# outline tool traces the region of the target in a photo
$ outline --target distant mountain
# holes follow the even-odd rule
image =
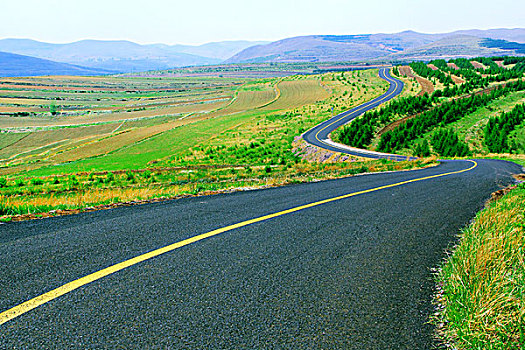
[[[487,39],[481,38],[475,36],[458,34],[446,37],[435,42],[416,48],[406,50],[402,52],[389,55],[386,59],[395,60],[427,60],[443,58],[448,59],[462,57],[491,56],[520,55],[524,53],[519,50],[521,46],[525,46],[525,44],[513,43],[508,41],[502,40]],[[384,57],[379,60],[384,60]]]
[[[47,60],[26,56],[3,52],[0,52],[0,77],[7,77],[32,76],[57,75],[101,75],[114,73],[115,72],[98,69],[95,69],[55,62]]]
[[[99,72],[123,73],[170,69],[182,67],[231,63],[294,62],[328,62],[343,61],[366,62],[386,62],[390,61],[475,56],[502,55],[525,55],[525,29],[462,30],[450,33],[427,34],[410,31],[392,34],[332,35],[316,35],[288,38],[274,42],[227,41],[209,43],[197,46],[156,44],[152,45],[142,45],[127,41],[112,41],[86,40],[65,44],[54,44],[25,39],[0,39],[0,51],[47,60],[46,64],[40,62],[36,67],[56,67],[56,72],[49,70],[41,74],[61,74],[66,71],[70,74],[102,74]],[[34,70],[28,68],[27,72],[20,70],[18,75],[34,75]],[[2,66],[6,71],[10,69],[3,61]],[[25,66],[19,57],[18,67]],[[59,67],[58,63],[69,64]]]
[[[262,41],[225,41],[221,42],[212,42],[197,46],[183,45],[174,45],[170,46],[166,45],[160,45],[164,48],[176,52],[223,60],[224,60],[251,46],[267,44],[270,42]]]
[[[290,38],[278,41],[265,45],[253,46],[232,57],[226,61],[230,63],[251,62],[285,62],[308,61],[358,61],[367,60],[406,50],[407,49],[424,45],[439,39],[443,36],[417,33],[412,31],[407,31],[396,34],[375,34],[353,35],[315,35]]]
[[[514,42],[525,43],[525,29],[521,28],[517,28],[513,29],[498,29],[480,30],[476,29],[472,30],[464,30],[456,31],[449,34],[454,35],[458,34],[474,36],[481,38],[498,39]]]
[[[110,70],[118,72],[127,72],[166,69],[185,66],[202,65],[220,63],[220,59],[211,58],[188,54],[150,45],[141,45],[127,41],[111,41],[85,40],[67,44],[51,44],[25,39],[5,39],[0,41],[0,51],[35,57],[70,64],[99,69]]]
[[[317,35],[289,38],[264,45],[253,46],[244,50],[228,59],[225,63],[276,62],[318,62],[341,61],[376,61],[380,59],[412,59],[432,57],[483,56],[495,54],[509,55],[520,54],[518,50],[509,49],[508,44],[506,49],[491,47],[483,44],[483,38],[507,41],[511,38],[518,43],[525,42],[525,29],[496,29],[494,30],[476,30],[437,34],[426,34],[409,31],[393,34],[334,35]],[[471,35],[466,35],[462,33],[471,33]]]

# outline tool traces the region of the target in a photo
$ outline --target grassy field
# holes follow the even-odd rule
[[[463,231],[460,237],[460,243],[443,267],[438,277],[442,290],[437,300],[443,310],[436,319],[437,324],[446,325],[442,330],[448,342],[452,340],[456,349],[521,349],[525,343],[525,262],[524,258],[525,240],[525,186],[523,184],[478,214],[473,224]]]
[[[377,77],[377,70],[258,79],[182,78],[94,78],[43,78],[11,79],[0,86],[8,85],[2,98],[27,99],[27,105],[46,99],[56,104],[56,114],[52,115],[49,111],[27,115],[0,115],[0,123],[6,136],[0,143],[0,204],[4,220],[10,220],[13,215],[38,213],[59,209],[79,209],[104,204],[222,191],[234,188],[270,186],[344,176],[369,171],[405,169],[433,164],[433,161],[414,163],[395,163],[382,161],[329,164],[307,163],[292,152],[294,138],[332,114],[352,107],[378,96],[386,90],[388,84]],[[79,105],[61,103],[65,99]],[[53,92],[62,97],[53,99]]]

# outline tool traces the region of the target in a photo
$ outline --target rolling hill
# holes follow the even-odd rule
[[[289,38],[264,45],[253,46],[242,51],[225,62],[229,63],[272,62],[363,61],[389,61],[397,59],[420,59],[440,57],[476,56],[499,55],[520,55],[519,50],[509,48],[513,45],[505,44],[511,40],[518,43],[525,42],[525,29],[496,29],[494,30],[475,30],[438,34],[426,34],[409,31],[393,34],[335,35],[317,35]],[[487,38],[501,42],[497,47],[486,45],[485,41]]]
[[[449,34],[453,35],[466,35],[475,36],[481,38],[497,39],[515,42],[521,43],[525,43],[525,29],[519,28],[512,29],[496,29],[480,30],[476,29],[470,30],[464,30],[456,31]]]
[[[367,60],[427,44],[438,39],[432,34],[423,34],[409,31],[396,34],[333,35],[318,35],[289,38],[264,45],[253,46],[244,50],[226,61],[228,63],[255,62],[284,62],[307,61],[356,61]]]
[[[0,52],[0,76],[5,77],[30,76],[57,75],[102,75],[115,73],[112,71],[84,67],[63,63],[26,56],[3,52]]]
[[[510,55],[525,55],[525,29],[462,30],[450,33],[430,34],[407,31],[391,34],[333,35],[316,35],[293,37],[273,42],[229,41],[208,43],[199,46],[154,44],[142,45],[128,41],[112,41],[86,40],[65,44],[54,44],[25,39],[0,39],[0,51],[18,55],[28,56],[48,61],[27,65],[27,70],[22,69],[30,58],[11,57],[8,61],[17,63],[10,67],[7,61],[2,62],[3,74],[33,75],[37,74],[97,74],[138,72],[227,63],[302,62],[328,62],[343,61],[381,63],[400,61],[479,56]]]
[[[112,41],[86,40],[65,44],[54,44],[25,39],[5,39],[0,41],[0,51],[29,56],[59,62],[99,69],[109,70],[121,73],[165,69],[188,66],[215,64],[254,44],[247,41],[210,43],[198,46],[178,45],[169,46],[160,44],[152,45],[142,45],[128,41]]]
[[[92,68],[115,71],[120,73],[161,69],[185,66],[210,64],[219,62],[219,60],[181,53],[156,47],[141,45],[127,41],[111,41],[85,40],[67,44],[53,44],[24,39],[6,39],[0,41],[0,51],[23,55]]]
[[[411,49],[401,52],[392,54],[386,57],[380,58],[379,61],[389,60],[393,61],[400,60],[405,60],[410,61],[417,60],[448,59],[462,57],[489,56],[495,56],[518,55],[525,53],[525,51],[521,52],[519,46],[525,46],[525,44],[513,43],[504,40],[486,39],[470,35],[457,34],[449,36],[432,43],[416,48]]]

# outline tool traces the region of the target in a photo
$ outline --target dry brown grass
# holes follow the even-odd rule
[[[443,316],[447,323],[445,333],[459,349],[520,349],[525,343],[525,192],[525,187],[521,186],[492,205],[487,209],[479,213],[475,221],[462,235],[460,244],[444,267],[440,277],[444,286],[443,302],[446,308]]]
[[[200,113],[209,112],[217,109],[223,107],[228,104],[229,100],[223,100],[209,103],[203,103],[187,104],[170,107],[163,107],[138,111],[108,113],[86,114],[77,116],[53,118],[17,117],[4,117],[0,118],[0,128],[17,128],[36,127],[59,126],[84,125],[95,123],[103,123],[144,118],[150,118],[159,116],[180,114],[193,113]]]
[[[291,109],[305,105],[309,105],[326,98],[330,95],[320,84],[319,80],[316,78],[308,78],[310,79],[290,80],[286,80],[278,84],[280,92],[280,97],[274,102],[262,108],[265,110],[270,110]]]
[[[421,96],[425,94],[425,93],[430,94],[434,91],[434,85],[427,79],[419,76],[415,74],[409,66],[401,66],[399,69],[400,73],[410,78],[415,78],[420,85],[421,86],[421,90],[417,95],[417,96]]]
[[[451,74],[451,78],[455,84],[463,84],[465,82],[464,79],[461,78],[455,75]]]
[[[481,63],[477,61],[476,61],[473,60],[469,62],[475,67],[473,68],[480,69],[486,69],[486,67]]]
[[[144,200],[161,196],[174,196],[181,193],[182,191],[189,190],[189,186],[166,186],[168,187],[136,188],[120,188],[98,189],[89,190],[82,192],[76,192],[65,194],[52,194],[48,196],[20,197],[0,197],[0,202],[7,206],[16,207],[24,206],[47,207],[57,207],[61,206],[73,208],[82,208],[93,204],[104,203],[128,202],[136,200]]]

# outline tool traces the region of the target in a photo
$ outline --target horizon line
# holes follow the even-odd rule
[[[463,29],[457,29],[447,32],[421,32],[413,29],[409,29],[393,32],[358,33],[336,34],[306,34],[287,36],[276,40],[266,39],[235,39],[215,40],[197,43],[172,43],[135,41],[133,39],[125,38],[116,39],[112,38],[108,39],[85,38],[64,42],[48,41],[40,39],[34,39],[27,37],[2,37],[0,40],[27,40],[41,43],[57,45],[65,45],[88,41],[111,42],[127,42],[142,45],[163,45],[174,46],[178,45],[185,46],[200,46],[212,43],[237,42],[266,42],[270,43],[291,38],[314,36],[327,36],[332,35],[336,36],[353,35],[363,35],[398,34],[408,32],[412,32],[420,34],[431,35],[449,34],[461,31],[480,30],[478,31],[501,30],[514,30],[525,29],[522,27],[514,27],[512,28],[502,27],[482,29],[477,28]]]

